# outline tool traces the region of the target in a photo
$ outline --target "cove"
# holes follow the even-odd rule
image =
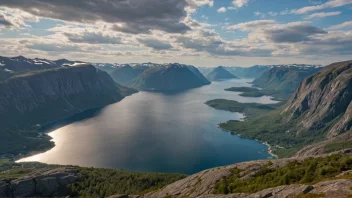
[[[37,161],[51,164],[74,165],[89,167],[110,168],[146,172],[166,172],[191,174],[206,169],[245,161],[263,159],[271,157],[267,152],[268,146],[254,140],[244,139],[226,132],[219,128],[216,124],[229,120],[243,120],[243,114],[216,110],[204,104],[207,100],[218,99],[227,99],[242,102],[254,102],[266,104],[277,103],[267,96],[258,98],[240,97],[239,93],[223,91],[226,88],[240,86],[250,86],[250,79],[238,79],[234,80],[215,82],[210,85],[177,93],[140,92],[126,98],[119,102],[103,108],[91,115],[74,121],[49,133],[55,143],[55,147],[46,152],[19,160],[20,162],[29,161]]]

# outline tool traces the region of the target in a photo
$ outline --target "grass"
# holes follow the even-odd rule
[[[278,105],[276,104],[272,105],[268,105],[255,103],[241,103],[236,101],[221,99],[214,99],[216,100],[211,100],[206,102],[207,105],[219,110],[223,110],[233,112],[245,113],[247,117],[256,117],[263,114],[271,111],[275,109]]]
[[[341,178],[335,177],[344,171],[352,169],[352,156],[332,155],[327,157],[313,158],[309,158],[302,161],[293,161],[280,168],[271,168],[271,163],[269,163],[256,172],[254,176],[246,180],[241,179],[240,174],[244,171],[237,168],[232,169],[232,175],[222,179],[215,185],[214,192],[218,194],[241,193],[254,193],[265,189],[283,185],[298,184],[307,184],[311,185],[322,181],[339,179]]]

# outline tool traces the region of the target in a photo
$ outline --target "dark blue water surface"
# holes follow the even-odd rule
[[[140,92],[128,97],[117,103],[108,106],[102,109],[92,117],[77,121],[57,129],[50,133],[56,146],[47,152],[26,158],[20,161],[38,161],[46,163],[57,164],[88,166],[150,172],[194,173],[208,168],[251,160],[267,158],[271,156],[266,152],[267,146],[256,141],[244,139],[226,132],[218,128],[216,124],[229,120],[238,120],[243,119],[243,115],[214,109],[204,104],[208,100],[221,98],[234,100],[242,102],[275,103],[268,97],[255,98],[241,97],[239,93],[223,91],[232,86],[250,86],[248,80],[236,80],[217,82],[207,86],[178,93],[168,94],[148,92]]]

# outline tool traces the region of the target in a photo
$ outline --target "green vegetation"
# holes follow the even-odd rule
[[[271,168],[272,163],[269,163],[256,172],[254,176],[246,180],[241,180],[240,174],[244,171],[237,168],[233,168],[231,176],[220,180],[215,186],[214,192],[219,194],[238,193],[254,193],[264,189],[285,185],[296,184],[312,184],[327,180],[340,179],[337,175],[344,171],[351,170],[352,168],[352,156],[332,155],[332,156],[316,158],[309,158],[302,161],[293,161],[280,168]],[[342,177],[351,177],[350,175]]]
[[[233,112],[245,113],[247,117],[255,117],[263,114],[273,110],[279,105],[277,104],[269,105],[254,103],[241,103],[236,101],[221,99],[214,99],[216,100],[211,100],[204,103],[214,108],[219,110],[223,110]]]
[[[324,151],[328,153],[341,150],[349,148],[352,148],[352,140],[347,139],[343,139],[341,140],[333,141],[333,142],[326,144],[324,148],[326,150]]]
[[[324,139],[327,129],[331,125],[327,124],[325,127],[318,130],[312,130],[300,128],[297,128],[297,123],[300,120],[285,120],[285,115],[282,111],[282,107],[280,107],[275,110],[260,115],[249,120],[244,122],[234,121],[229,121],[224,123],[220,123],[219,126],[225,130],[235,134],[239,134],[243,137],[252,139],[256,139],[263,142],[267,142],[271,145],[275,145],[274,146],[273,152],[280,157],[289,157],[302,148],[307,145],[318,142]]]
[[[35,172],[49,168],[58,167],[55,165],[49,165],[36,162],[16,163],[8,159],[1,159],[0,162],[0,179],[14,179],[22,177],[31,173]]]
[[[142,173],[125,171],[121,171],[109,169],[80,168],[79,168],[79,178],[78,182],[70,185],[72,192],[72,196],[89,197],[105,197],[110,196],[116,194],[142,194],[153,191],[157,190],[169,184],[186,177],[185,175],[178,174],[156,173]]]
[[[180,180],[186,177],[186,175],[180,174],[158,173],[144,173],[109,169],[91,168],[84,168],[73,166],[69,166],[77,169],[79,171],[78,176],[78,180],[74,183],[68,186],[71,191],[70,196],[73,197],[79,196],[80,197],[105,197],[117,194],[142,194],[160,189],[161,188],[178,180]],[[16,163],[8,159],[0,159],[0,179],[16,179],[35,172],[39,172],[42,170],[47,170],[50,168],[63,167],[58,165],[50,165],[34,162]]]
[[[42,151],[47,150],[53,147],[54,143],[50,141],[50,137],[45,134],[42,134],[35,130],[20,130],[12,129],[14,130],[7,129],[9,130],[3,130],[0,134],[0,155],[7,154],[11,154],[15,155],[22,154],[28,154],[28,152],[35,151]]]
[[[265,95],[265,94],[260,91],[259,89],[251,87],[232,87],[224,90],[228,91],[239,92],[244,92],[238,95],[241,95],[239,96],[250,97],[261,97]]]
[[[263,88],[261,91],[263,94],[272,96],[279,100],[283,100],[288,99],[291,94],[294,93],[303,79],[313,74],[318,72],[322,68],[308,67],[303,68],[297,67],[274,67],[271,69],[266,71],[258,78],[253,81],[253,86]]]

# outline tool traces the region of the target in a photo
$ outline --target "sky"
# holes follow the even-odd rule
[[[166,63],[175,62],[205,67],[226,66],[242,66],[301,63],[326,65],[334,62],[352,59],[352,0],[73,0],[0,0],[0,56],[16,56],[21,55],[32,58],[65,59],[104,63],[138,63],[145,62]]]

